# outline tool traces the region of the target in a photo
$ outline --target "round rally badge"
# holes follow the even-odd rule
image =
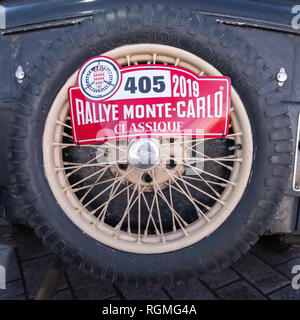
[[[115,61],[109,58],[105,57],[96,57],[87,61],[82,67],[79,73],[78,78],[78,83],[80,88],[82,92],[87,98],[95,100],[99,100],[107,98],[113,94],[118,88],[121,80],[121,76],[119,66]]]

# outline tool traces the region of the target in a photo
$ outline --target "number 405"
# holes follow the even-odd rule
[[[130,94],[134,94],[138,91],[140,93],[147,94],[152,90],[156,93],[162,93],[165,91],[166,87],[164,76],[154,76],[150,77],[146,76],[142,76],[137,79],[136,77],[128,77],[125,85],[124,90],[129,92]],[[175,73],[172,77],[172,83],[174,84],[173,89],[173,97],[185,97],[187,96],[192,97],[199,97],[200,92],[199,89],[199,83],[195,80],[187,79],[183,76],[179,76]]]
[[[152,90],[157,93],[161,93],[165,91],[165,87],[164,76],[155,76],[151,77],[143,76],[136,81],[136,77],[128,77],[128,78],[125,85],[125,91],[129,91],[132,94],[136,93],[137,90],[142,93],[148,93]]]

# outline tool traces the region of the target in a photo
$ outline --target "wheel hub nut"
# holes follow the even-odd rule
[[[154,139],[141,138],[131,142],[128,149],[128,160],[131,165],[139,169],[148,170],[155,167],[159,163],[160,155],[160,149],[158,144]]]

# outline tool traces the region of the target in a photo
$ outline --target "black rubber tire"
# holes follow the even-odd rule
[[[267,228],[271,225],[289,175],[292,161],[290,140],[292,136],[286,107],[280,103],[278,86],[274,76],[264,61],[241,35],[238,29],[216,23],[214,18],[204,16],[186,9],[160,5],[142,5],[121,7],[122,0],[120,6],[88,19],[75,26],[63,30],[60,37],[48,48],[41,48],[41,58],[37,61],[31,61],[32,67],[22,84],[14,111],[14,120],[10,128],[10,193],[18,196],[21,203],[20,212],[48,246],[57,252],[65,261],[93,274],[123,283],[132,282],[172,282],[199,275],[206,271],[214,272],[223,269],[241,257]],[[193,245],[177,251],[162,254],[142,255],[115,250],[96,241],[80,231],[66,216],[57,203],[49,187],[43,171],[42,138],[46,117],[55,97],[70,75],[91,57],[119,46],[131,43],[158,43],[182,48],[199,56],[215,66],[221,73],[230,77],[247,110],[252,128],[255,154],[251,175],[243,197],[228,219],[214,232],[208,237]]]

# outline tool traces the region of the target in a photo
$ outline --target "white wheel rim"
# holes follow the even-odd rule
[[[233,132],[226,139],[234,140],[235,144],[242,145],[241,149],[234,151],[234,160],[230,161],[232,165],[231,173],[228,179],[219,180],[219,184],[225,184],[220,197],[213,197],[218,200],[202,215],[203,209],[194,197],[187,190],[192,188],[193,180],[184,178],[181,173],[175,177],[170,175],[169,191],[180,193],[185,196],[188,203],[193,204],[197,212],[201,213],[199,219],[185,225],[172,204],[171,197],[163,196],[166,191],[161,191],[161,184],[155,182],[156,177],[153,173],[153,202],[152,207],[156,207],[157,224],[158,234],[146,234],[139,221],[137,231],[133,232],[129,229],[130,223],[128,216],[128,210],[119,222],[129,221],[126,232],[122,227],[108,225],[105,221],[91,213],[85,204],[78,199],[76,188],[81,184],[71,185],[69,179],[70,165],[66,166],[63,156],[63,149],[75,147],[62,142],[65,131],[69,129],[65,122],[68,120],[68,100],[67,89],[76,83],[76,71],[67,81],[56,97],[47,116],[43,137],[43,155],[45,174],[53,194],[58,203],[66,215],[82,231],[101,243],[119,250],[136,253],[145,254],[163,253],[180,249],[193,244],[208,236],[213,232],[227,219],[241,199],[245,190],[251,172],[253,148],[251,127],[244,106],[236,91],[232,88],[232,98],[231,121]],[[148,63],[161,63],[181,66],[202,75],[217,76],[222,75],[215,68],[195,55],[180,49],[163,45],[149,44],[138,44],[120,47],[104,54],[116,60],[120,65],[137,64],[142,61]],[[134,206],[146,206],[146,210],[137,209],[138,214],[137,219],[148,213],[148,221],[154,225],[154,214],[144,195],[141,185],[137,184],[126,189],[126,193],[131,189],[132,195],[127,196],[127,209],[135,202]],[[159,213],[162,202],[169,208],[169,212],[178,228],[165,233]],[[120,181],[118,177],[110,181],[111,189],[107,190],[113,190]],[[216,165],[228,166],[228,160],[217,160]],[[96,180],[104,170],[94,175]],[[80,169],[72,167],[73,171],[82,170],[83,165]],[[204,179],[205,173],[196,176],[199,180],[201,175]],[[94,163],[84,163],[86,168]],[[108,205],[118,198],[112,198]],[[182,183],[186,188],[180,188],[180,183]],[[112,164],[107,164],[105,168],[107,169]],[[133,189],[138,193],[134,196]],[[101,182],[101,178],[97,182]]]

